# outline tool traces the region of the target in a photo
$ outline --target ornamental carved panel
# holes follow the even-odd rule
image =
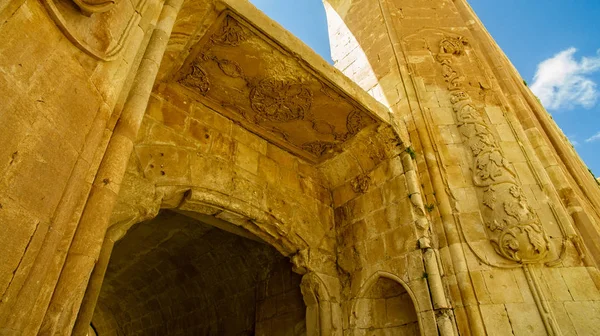
[[[467,78],[462,68],[455,65],[457,59],[465,56],[465,46],[469,44],[461,37],[452,37],[444,36],[439,43],[439,52],[436,57],[445,83],[450,94],[450,99],[459,131],[463,139],[463,143],[468,149],[472,157],[472,183],[480,189],[480,205],[483,222],[489,241],[496,253],[504,258],[520,264],[545,262],[551,250],[551,243],[542,225],[541,220],[523,191],[519,180],[510,163],[500,148],[499,140],[492,127],[478,108],[466,84]]]
[[[182,65],[170,78],[186,93],[217,111],[238,122],[251,131],[282,147],[312,162],[319,162],[339,151],[340,145],[369,125],[379,123],[365,109],[324,79],[313,69],[264,33],[256,29],[249,23],[226,10],[200,40]]]
[[[510,138],[518,140],[518,134],[512,132],[511,118],[501,122],[508,127],[500,129],[490,118],[486,108],[503,111],[504,106],[489,85],[493,80],[487,76],[483,63],[466,38],[440,29],[424,28],[418,32],[404,37],[403,42],[411,70],[424,84],[426,92],[440,92],[439,108],[425,108],[424,112],[430,114],[433,121],[431,125],[434,135],[440,140],[438,147],[441,165],[448,167],[448,193],[461,235],[474,254],[484,263],[499,267],[519,267],[525,264],[541,263],[554,264],[562,260],[564,253],[564,235],[561,221],[554,214],[553,205],[546,202],[540,194],[534,194],[533,190],[538,190],[538,182],[522,168],[530,158],[522,151],[523,161],[513,162],[508,158],[518,156],[513,152],[511,157],[504,152]],[[449,129],[453,131],[451,139],[446,136]]]

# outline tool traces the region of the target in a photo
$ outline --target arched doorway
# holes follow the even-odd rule
[[[224,230],[177,212],[162,210],[156,218],[135,225],[114,247],[92,322],[99,335],[305,335],[305,307],[300,289],[301,276],[292,272],[292,264],[274,248],[249,232],[229,233],[227,223],[220,225]]]
[[[355,329],[359,334],[374,335],[421,335],[418,316],[412,296],[401,283],[389,276],[378,274],[365,284],[362,294],[356,300],[354,306],[353,314],[351,318]]]

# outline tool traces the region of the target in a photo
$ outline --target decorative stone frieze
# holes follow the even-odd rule
[[[253,28],[250,24],[234,14],[225,11],[195,46],[182,67],[171,76],[173,80],[221,113],[246,127],[253,132],[312,162],[321,162],[340,150],[341,145],[365,128],[378,122],[363,107],[348,100],[346,95],[297,58],[293,53],[287,51],[262,32]]]

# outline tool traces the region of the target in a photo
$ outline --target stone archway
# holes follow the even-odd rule
[[[288,259],[272,247],[250,233],[235,234],[177,212],[166,210],[153,219],[136,225],[115,245],[92,322],[100,335],[134,335],[138,334],[201,335],[305,335],[304,314],[305,310],[300,289],[301,276],[292,272],[292,266]]]
[[[334,296],[330,295],[327,286],[317,273],[311,272],[303,276],[301,284],[301,289],[306,307],[306,314],[307,336],[340,335],[342,330],[340,323],[342,322],[335,318],[340,316],[339,307]]]
[[[190,48],[164,58],[158,80],[154,87],[129,163],[112,218],[109,234],[115,242],[135,223],[152,219],[164,208],[180,212],[240,236],[256,238],[272,246],[284,257],[293,257],[297,273],[309,273],[307,284],[314,273],[325,279],[320,286],[308,286],[319,299],[305,301],[318,310],[318,335],[342,333],[341,288],[338,277],[334,193],[355,197],[365,194],[372,183],[372,190],[394,187],[393,179],[403,173],[397,155],[404,149],[399,135],[402,125],[393,123],[387,110],[346,78],[310,57],[299,61],[294,55],[307,52],[298,45],[283,46],[282,41],[287,41],[286,34],[272,29],[273,36],[266,35],[264,27],[256,26],[263,18],[257,16],[243,17],[239,13],[252,11],[233,0],[228,11],[220,7],[205,20],[213,21],[209,30],[199,30],[190,39]],[[94,290],[98,291],[105,273],[98,267],[96,286],[90,281],[80,318],[95,307]],[[257,56],[265,54],[265,49],[274,56],[266,59]],[[174,41],[172,52],[184,44]],[[87,328],[86,319],[82,318],[77,323]],[[110,256],[111,244],[107,244],[105,255]],[[199,10],[191,5],[183,12]],[[189,25],[183,22],[180,29],[189,29]],[[185,20],[200,17],[184,15]],[[276,97],[279,105],[269,104]]]
[[[362,331],[369,330],[371,335],[423,335],[422,320],[420,316],[420,310],[414,295],[410,289],[401,279],[389,273],[380,271],[376,273],[368,279],[362,287],[358,296],[352,304],[352,313],[350,317],[350,325],[356,334],[361,334]]]

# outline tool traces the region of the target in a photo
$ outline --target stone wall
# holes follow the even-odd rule
[[[256,335],[272,335],[293,336],[306,335],[306,326],[305,317],[306,309],[300,289],[300,284],[301,276],[292,272],[291,264],[286,260],[281,260],[276,264],[274,264],[270,273],[258,286],[257,290],[256,315]]]
[[[4,98],[0,108],[0,177],[0,221],[2,228],[0,239],[0,298],[0,333],[35,334],[43,318],[55,286],[102,155],[123,102],[131,79],[130,71],[138,62],[137,54],[157,13],[157,3],[152,3],[141,13],[134,12],[132,2],[124,1],[121,5],[123,12],[113,18],[120,23],[115,27],[99,27],[97,36],[81,43],[95,46],[101,49],[120,33],[121,23],[131,17],[135,22],[126,33],[126,46],[114,54],[109,62],[94,57],[78,46],[78,37],[68,36],[78,29],[76,25],[78,10],[61,7],[56,9],[51,1],[17,1],[3,1],[0,8],[0,94]],[[55,18],[59,17],[68,16],[61,25]],[[113,36],[104,35],[111,28]]]
[[[182,197],[185,190],[191,190],[202,198],[211,198],[212,206],[228,209],[233,204],[237,206],[238,215],[257,216],[259,220],[266,220],[268,225],[280,225],[286,238],[293,240],[288,245],[276,244],[287,256],[298,248],[308,245],[320,246],[331,254],[333,248],[330,244],[334,238],[333,227],[333,211],[331,207],[331,197],[327,189],[327,182],[316,168],[250,132],[203,104],[187,97],[179,89],[165,85],[160,87],[149,103],[148,111],[138,137],[134,155],[129,163],[132,170],[139,170],[144,179],[164,191],[163,203],[172,198]],[[241,218],[236,222],[231,211],[200,209],[197,211],[235,222],[254,232],[259,228],[253,228]],[[135,197],[147,198],[147,195],[131,195],[132,201],[123,196],[124,208],[130,207],[139,201]],[[189,205],[175,204],[183,210],[194,211],[191,201]],[[264,237],[268,241],[276,237]]]
[[[564,148],[564,136],[522,83],[517,74],[464,1],[411,1],[340,0],[326,2],[334,64],[381,102],[389,106],[395,115],[407,125],[422,189],[433,226],[434,244],[439,248],[445,290],[448,294],[460,334],[506,333],[525,334],[529,332],[549,334],[576,332],[583,336],[596,321],[597,293],[600,285],[596,263],[594,223],[598,223],[597,200],[599,189],[591,185],[591,179],[580,172],[582,165],[571,151]],[[582,286],[586,288],[586,303],[576,308],[574,295],[560,297],[557,293],[558,287],[578,292],[580,288],[574,283],[569,288],[569,274],[579,274]],[[531,230],[529,240],[514,235],[517,245],[501,245],[506,231]],[[574,203],[586,208],[585,219],[579,218]],[[380,8],[365,13],[364,8]],[[580,316],[587,316],[588,321],[581,321]],[[509,211],[514,204],[516,212]]]
[[[119,1],[111,11],[93,1],[17,0],[0,4],[0,93],[7,99],[0,107],[0,222],[4,231],[0,238],[0,334],[87,334],[93,313],[97,334],[198,333],[238,334],[254,329],[260,334],[321,335],[421,333],[425,335],[544,334],[592,334],[599,321],[600,190],[570,146],[494,42],[464,0],[333,0],[326,2],[334,62],[353,82],[245,1]]]

